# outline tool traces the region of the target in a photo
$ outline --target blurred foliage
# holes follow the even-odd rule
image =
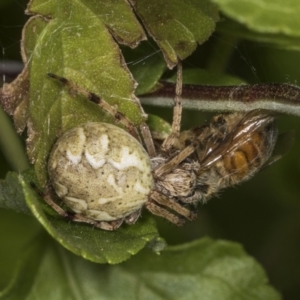
[[[258,260],[265,269],[272,285],[283,294],[284,299],[299,299],[300,289],[300,188],[298,182],[300,178],[300,158],[298,154],[300,150],[300,121],[297,117],[281,116],[278,121],[280,131],[296,130],[296,141],[289,153],[278,162],[256,176],[251,180],[236,188],[227,190],[219,197],[200,207],[198,220],[181,228],[176,228],[163,220],[157,219],[161,235],[165,237],[168,244],[174,245],[187,242],[208,235],[214,238],[230,240],[243,244],[247,252]],[[195,51],[185,62],[185,67],[193,68],[198,67],[206,68],[218,72],[224,72],[240,78],[250,83],[271,82],[285,82],[296,84],[300,81],[300,72],[297,66],[300,61],[300,52],[281,49],[269,44],[247,40],[240,39],[218,30],[209,41]],[[34,218],[26,216],[5,210],[0,210],[0,290],[7,285],[16,267],[17,260],[23,252],[24,247],[31,248],[29,241],[40,232],[41,227]],[[6,0],[0,3],[0,40],[2,51],[2,60],[10,59],[20,60],[19,50],[20,32],[27,18],[23,13],[27,1]],[[184,111],[183,128],[189,128],[193,125],[199,125],[209,117],[198,112]],[[169,109],[156,109],[152,107],[146,107],[147,112],[158,115],[170,121],[172,113]],[[154,55],[161,55],[157,49],[153,49],[153,55],[130,61],[131,65],[147,64]],[[5,157],[0,152],[1,178],[12,168]]]

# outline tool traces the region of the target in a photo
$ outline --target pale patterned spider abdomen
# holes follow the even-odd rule
[[[113,221],[125,218],[134,212],[138,212],[148,199],[149,194],[153,187],[153,180],[149,156],[140,143],[128,133],[120,128],[110,124],[93,122],[81,125],[68,131],[60,137],[52,148],[48,163],[48,170],[51,183],[56,193],[71,210],[76,213],[96,221]]]

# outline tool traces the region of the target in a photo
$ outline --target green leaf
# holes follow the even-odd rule
[[[276,34],[283,34],[289,36],[296,37],[300,37],[300,18],[299,20],[300,9],[299,0],[288,0],[284,1],[278,0],[258,0],[260,1],[252,0],[212,0],[219,5],[220,9],[226,16],[243,24],[250,29],[258,32]]]
[[[142,218],[133,226],[123,226],[116,231],[111,232],[98,229],[86,224],[71,222],[59,216],[51,210],[45,208],[45,204],[38,199],[36,193],[28,185],[25,181],[22,181],[26,201],[33,214],[40,222],[52,237],[56,239],[63,246],[74,253],[94,262],[101,263],[107,263],[114,264],[122,262],[142,249],[148,242],[156,243],[161,243],[157,231],[154,220],[147,215]]]
[[[255,261],[245,253],[241,246],[235,243],[223,241],[215,241],[208,238],[204,238],[193,242],[173,247],[169,247],[159,256],[149,258],[151,254],[144,251],[127,263],[123,265],[129,274],[139,274],[138,280],[140,288],[140,292],[139,296],[143,299],[149,298],[154,299],[211,299],[215,300],[220,299],[260,299],[269,300],[281,299],[276,291],[267,284],[268,280],[263,270]]]
[[[77,125],[90,121],[113,122],[113,118],[105,113],[100,107],[81,96],[72,96],[57,82],[46,76],[49,72],[66,77],[86,89],[97,94],[113,105],[118,105],[118,109],[136,124],[141,123],[144,117],[143,112],[133,93],[135,84],[124,62],[120,51],[105,22],[107,16],[103,10],[104,4],[94,1],[32,1],[29,6],[29,11],[51,15],[51,19],[31,18],[24,29],[23,40],[24,50],[29,61],[30,79],[30,125],[29,154],[35,165],[38,181],[43,184],[46,182],[46,159],[52,145],[59,134]],[[130,37],[130,43],[137,43],[141,34],[141,30],[139,34],[133,34],[136,38]],[[114,32],[116,36],[122,25],[118,21]],[[116,5],[116,10],[122,10],[123,4],[119,0],[120,7]],[[133,18],[132,10],[123,12]],[[113,22],[118,17],[113,14],[109,22]],[[129,39],[129,36],[122,35],[121,40]],[[140,25],[135,25],[141,29]]]
[[[29,183],[35,181],[33,169],[21,175],[14,173],[9,173],[5,181],[0,181],[0,207],[7,208],[20,212],[34,215],[54,239],[56,239],[59,243],[72,252],[85,258],[98,263],[109,263],[114,264],[122,262],[138,252],[151,241],[151,248],[155,251],[160,251],[164,246],[164,241],[158,237],[155,221],[147,214],[142,217],[134,226],[123,226],[116,231],[110,232],[94,228],[89,225],[79,223],[71,222],[59,216],[40,199],[34,190],[30,187]]]
[[[167,1],[161,0],[152,1],[142,0],[130,1],[141,19],[149,34],[158,44],[162,51],[169,68],[174,67],[177,63],[177,56],[182,60],[189,56],[197,48],[197,43],[201,44],[205,42],[215,29],[215,24],[218,19],[218,10],[216,6],[208,0],[190,0],[186,1],[178,0]]]
[[[231,20],[225,20],[217,25],[217,31],[220,32],[225,33],[229,35],[233,35],[239,38],[246,39],[261,43],[266,43],[272,44],[277,47],[291,50],[295,50],[300,51],[300,44],[299,37],[290,36],[280,33],[275,34],[262,32],[256,32],[249,29],[245,26],[239,23],[235,22]]]
[[[92,18],[96,18],[105,24],[109,30],[114,36],[118,42],[134,47],[142,40],[147,39],[142,28],[129,5],[125,1],[121,0],[108,1],[106,0],[85,0],[67,1],[69,0],[59,1],[31,0],[29,6],[28,10],[32,13],[55,17],[60,19],[63,23],[65,20],[61,14],[68,8],[72,12],[78,12],[81,16],[85,16],[86,21],[90,23],[90,27],[93,27],[95,31],[101,29],[97,23],[97,21],[93,21]],[[70,16],[69,23],[71,18],[75,21],[76,16]],[[84,22],[77,25],[80,26],[84,26]]]
[[[144,250],[128,262],[117,266],[107,266],[94,264],[75,256],[52,243],[48,243],[43,240],[44,247],[42,252],[40,247],[42,240],[37,238],[31,245],[31,250],[24,258],[18,272],[8,288],[0,295],[0,299],[45,299],[49,300],[72,299],[117,299],[178,299],[233,300],[275,300],[280,299],[279,295],[268,283],[267,277],[262,269],[253,258],[249,257],[238,244],[222,241],[216,241],[206,238],[187,244],[168,248],[160,255],[156,255],[152,252]],[[18,287],[22,282],[22,290]]]

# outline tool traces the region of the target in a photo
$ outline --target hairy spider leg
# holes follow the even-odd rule
[[[152,214],[166,219],[172,223],[178,226],[182,226],[185,222],[185,220],[173,214],[167,210],[157,204],[153,201],[149,201],[145,203],[145,205],[146,209],[152,213]]]
[[[155,156],[156,154],[156,152],[152,136],[149,128],[147,124],[146,123],[142,123],[140,126],[140,129],[143,140],[149,156],[151,158]]]
[[[166,138],[162,145],[162,150],[167,151],[172,148],[172,147],[177,140],[180,134],[181,127],[182,109],[182,103],[181,99],[182,91],[182,66],[181,61],[178,61],[177,70],[176,88],[175,93],[173,110],[172,131],[170,135]]]
[[[182,103],[181,99],[182,89],[182,65],[179,61],[177,69],[176,94],[174,100],[173,116],[172,127],[172,132],[165,140],[162,145],[162,151],[166,152],[172,148],[177,141],[180,134],[181,125],[182,109]],[[161,177],[170,172],[179,164],[195,151],[197,144],[196,140],[193,144],[189,145],[185,148],[168,162],[162,165],[155,169],[153,173],[155,178]]]
[[[173,115],[172,126],[172,133],[177,137],[179,136],[181,129],[182,108],[182,102],[181,98],[182,92],[182,80],[183,82],[182,75],[182,65],[181,61],[178,61],[177,70],[176,87],[174,101]]]
[[[161,193],[157,191],[152,191],[149,197],[159,204],[163,206],[167,207],[174,211],[175,211],[180,215],[191,221],[196,219],[197,218],[197,214],[196,213],[191,211],[178,203],[178,202],[173,199],[169,198]]]

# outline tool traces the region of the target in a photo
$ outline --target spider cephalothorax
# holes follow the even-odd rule
[[[82,94],[88,99],[96,103],[113,116],[124,126],[127,131],[113,125],[99,122],[83,124],[64,133],[56,142],[51,151],[48,164],[50,184],[43,196],[47,203],[62,216],[70,218],[75,221],[88,223],[105,230],[116,230],[124,221],[129,224],[135,223],[144,207],[154,214],[165,218],[176,225],[181,225],[187,220],[196,219],[196,213],[192,210],[199,201],[203,202],[221,189],[245,180],[255,173],[269,158],[276,142],[277,132],[273,117],[266,112],[257,110],[249,113],[236,113],[215,116],[211,122],[206,125],[186,131],[180,132],[181,114],[182,109],[181,105],[182,71],[179,64],[174,105],[174,111],[171,134],[161,142],[154,141],[147,124],[141,124],[140,130],[125,116],[98,96],[85,90],[66,79],[53,74],[48,75],[68,86],[73,92]],[[53,199],[52,187],[72,213],[64,210]]]

